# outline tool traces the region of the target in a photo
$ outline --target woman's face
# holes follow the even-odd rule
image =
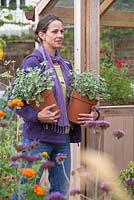
[[[48,25],[48,28],[46,33],[43,33],[43,45],[46,49],[52,51],[50,50],[54,50],[60,48],[62,45],[64,37],[64,30],[62,22],[61,22],[57,20],[56,20],[52,22]]]

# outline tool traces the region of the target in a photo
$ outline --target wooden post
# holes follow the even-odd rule
[[[103,15],[108,9],[115,1],[116,0],[105,0],[101,3],[100,8],[100,15]]]
[[[81,72],[81,0],[74,0],[74,67],[77,72]]]
[[[86,68],[88,69],[95,70],[98,74],[99,72],[99,41],[100,23],[100,15],[99,10],[100,12],[99,5],[100,1],[98,0],[87,0],[86,3],[86,45],[87,43],[86,50]]]
[[[79,74],[81,71],[81,0],[74,0],[74,33],[74,68]],[[72,170],[76,170],[79,166],[80,168],[80,146],[77,145],[79,144],[72,144],[71,147],[71,168]],[[80,178],[78,177],[73,177],[75,176],[71,177],[71,188],[76,188],[80,189]],[[73,200],[75,200],[76,199],[75,195],[73,198],[73,196],[68,199]],[[80,200],[80,197],[78,196],[77,195],[77,200]],[[75,159],[75,163],[74,161]]]
[[[85,49],[85,68],[88,70],[94,70],[98,75],[99,73],[99,49],[100,49],[99,45],[99,41],[100,33],[99,35],[100,29],[100,6],[99,8],[100,1],[98,0],[86,0],[85,7],[85,11],[86,15],[85,18]],[[90,133],[89,129],[84,129],[83,132],[82,150],[87,151],[91,148],[96,149],[97,147],[98,142],[98,138],[96,138],[94,139]],[[85,188],[85,192],[88,197],[94,197],[94,185],[90,181],[86,183]]]

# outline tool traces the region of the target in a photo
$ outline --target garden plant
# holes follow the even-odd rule
[[[13,98],[7,102],[7,96],[1,98],[0,105],[0,150],[0,174],[1,172],[0,181],[0,198],[5,199],[9,199],[11,195],[17,195],[19,200],[20,200],[23,194],[24,200],[32,200],[36,199],[45,200],[66,200],[66,196],[64,196],[57,191],[57,192],[48,195],[49,187],[46,185],[45,187],[39,180],[39,173],[55,165],[51,161],[47,152],[42,152],[42,154],[35,155],[31,155],[31,149],[36,148],[36,145],[38,145],[39,141],[35,141],[30,145],[23,146],[20,142],[21,132],[21,120],[15,113],[16,109],[23,107],[23,101],[17,98]],[[111,173],[112,169],[108,167],[110,163],[101,160],[102,156],[100,149],[101,144],[101,140],[104,134],[106,134],[106,130],[110,125],[109,121],[99,120],[97,121],[88,121],[85,123],[85,127],[89,128],[91,133],[96,137],[100,136],[99,137],[98,147],[96,152],[87,152],[83,152],[84,156],[81,156],[86,159],[87,166],[84,164],[78,168],[72,171],[72,176],[80,177],[90,177],[88,181],[93,181],[94,185],[94,195],[91,197],[83,193],[80,188],[71,188],[67,195],[73,196],[76,199],[78,194],[81,198],[89,200],[101,200],[104,198],[105,194],[109,200],[124,200],[123,198],[129,200],[132,196],[128,196],[125,190],[120,190],[120,185],[117,174],[115,175],[113,180],[110,175],[115,173]],[[70,181],[67,176],[64,166],[64,160],[66,159],[66,155],[60,152],[57,155],[55,162],[62,166],[63,171],[66,178],[71,187]],[[125,134],[124,130],[117,129],[113,131],[113,137],[118,139],[122,138]],[[93,174],[92,179],[91,178],[91,174]],[[27,151],[27,154],[23,153]],[[128,178],[133,178],[131,177],[125,177]],[[12,110],[9,109],[10,106]],[[109,178],[107,178],[107,173]],[[31,167],[31,163],[33,164]]]
[[[32,200],[36,199],[45,200],[66,200],[66,196],[64,196],[58,192],[53,193],[49,195],[48,192],[49,189],[48,186],[41,185],[38,179],[38,176],[40,172],[54,166],[54,163],[51,161],[47,152],[42,152],[42,154],[35,155],[31,155],[30,151],[38,145],[40,141],[34,141],[32,144],[24,146],[20,143],[21,131],[21,127],[19,121],[16,117],[15,110],[23,106],[23,102],[18,99],[13,99],[8,102],[8,106],[13,108],[13,111],[9,111],[7,106],[1,108],[0,114],[1,120],[0,127],[1,135],[1,147],[2,151],[0,155],[0,160],[3,162],[0,162],[1,166],[0,168],[2,176],[0,178],[1,185],[0,190],[0,197],[5,199],[10,197],[12,193],[18,195],[19,200],[23,194],[23,197],[27,200]],[[92,180],[95,184],[95,190],[94,197],[90,197],[85,195],[79,188],[71,188],[67,195],[73,196],[77,198],[77,195],[81,196],[83,199],[92,200],[101,200],[105,195],[109,196],[109,200],[113,198],[120,200],[120,194],[114,194],[113,184],[113,180],[111,184],[110,182],[112,180],[106,180],[105,176],[100,178],[100,171],[97,167],[94,178]],[[87,121],[85,125],[88,128],[90,128],[91,132],[95,136],[99,135],[98,148],[96,154],[96,161],[100,166],[100,161],[101,153],[100,149],[101,143],[101,139],[103,135],[106,130],[111,124],[107,121],[100,120],[98,121]],[[81,177],[85,177],[85,175],[91,177],[92,171],[84,166],[84,164],[77,169],[72,171],[72,176]],[[62,166],[64,174],[70,185],[70,181],[67,176],[65,170],[64,165],[64,161],[66,158],[66,154],[58,152],[55,162]],[[118,129],[113,131],[113,137],[119,139],[125,135],[125,131]],[[29,154],[24,154],[25,151]],[[99,190],[101,189],[101,195]],[[4,103],[0,104],[3,106]],[[86,155],[86,160],[88,157]],[[33,164],[31,168],[31,163]],[[102,171],[106,171],[105,169]],[[8,111],[11,113],[6,112]]]
[[[104,78],[106,82],[108,90],[107,91],[108,99],[106,99],[108,104],[115,105],[134,104],[134,80],[133,76],[128,76],[129,68],[129,63],[127,60],[123,61],[122,61],[118,59],[114,59],[109,53],[104,50],[100,50],[100,76]]]

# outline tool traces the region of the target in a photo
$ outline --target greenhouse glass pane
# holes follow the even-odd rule
[[[110,9],[115,10],[119,10],[130,11],[134,11],[134,0],[116,0],[112,5]]]
[[[63,0],[59,0],[55,6],[58,7],[58,6],[61,7],[74,7],[74,0],[66,0],[68,1]]]

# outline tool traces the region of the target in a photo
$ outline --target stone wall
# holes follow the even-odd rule
[[[16,41],[8,42],[6,48],[4,50],[4,60],[10,61],[8,60],[14,61],[14,67],[11,63],[7,65],[4,64],[4,61],[1,61],[0,64],[0,74],[4,72],[11,71],[11,72],[13,76],[16,70],[20,65],[21,64],[23,59],[24,59],[24,57],[31,53],[35,45],[34,41],[30,40],[32,41],[24,41],[20,40],[22,41]],[[0,82],[5,82],[3,83],[8,84],[7,78],[4,78],[0,77]],[[0,85],[0,89],[1,89],[5,88],[1,83]]]

